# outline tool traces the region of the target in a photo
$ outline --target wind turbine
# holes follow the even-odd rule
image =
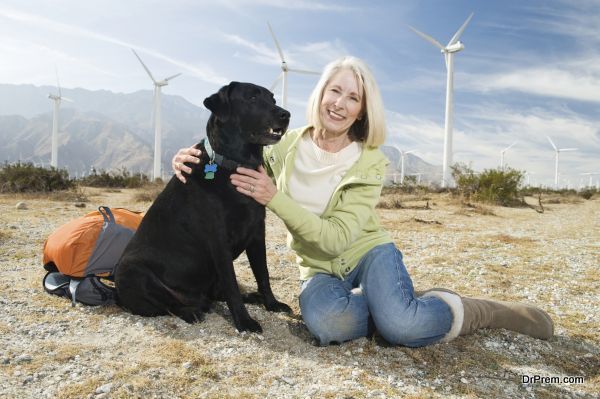
[[[554,181],[555,189],[558,189],[559,175],[559,156],[560,152],[569,151],[575,151],[578,149],[576,148],[566,148],[560,149],[556,147],[556,146],[549,136],[547,136],[547,138],[550,143],[555,151],[555,179]]]
[[[452,124],[453,102],[453,72],[454,74],[453,59],[454,54],[464,49],[464,44],[458,40],[475,13],[471,13],[463,24],[450,40],[446,46],[444,46],[430,36],[418,30],[411,26],[408,27],[417,34],[440,49],[441,53],[444,55],[447,71],[447,84],[446,97],[445,120],[444,155],[443,156],[443,172],[441,186],[442,188],[446,187],[449,182],[450,176],[450,168],[452,161],[453,152],[452,147]]]
[[[591,188],[593,187],[593,176],[598,175],[600,175],[600,172],[590,172],[586,173],[582,173],[580,174],[584,176],[588,175],[589,177],[589,182],[588,187]]]
[[[73,100],[62,96],[57,69],[56,71],[57,85],[58,95],[50,93],[48,94],[48,98],[54,101],[53,108],[53,123],[52,127],[51,148],[51,159],[50,166],[56,168],[58,167],[58,135],[59,113],[60,104],[62,100],[73,102]]]
[[[320,73],[315,71],[303,70],[293,68],[289,68],[286,61],[282,50],[271,26],[270,23],[267,22],[270,32],[275,44],[279,54],[281,61],[281,66],[282,72],[276,79],[273,83],[270,89],[272,92],[275,87],[280,79],[282,80],[282,95],[281,99],[282,107],[286,109],[287,101],[287,72],[294,72],[304,74],[320,75]]]
[[[506,151],[514,146],[517,142],[518,141],[515,141],[509,146],[508,147],[501,151],[501,156],[500,167],[501,171],[504,171],[504,156]]]
[[[168,85],[168,82],[181,74],[179,73],[159,81],[155,80],[149,69],[143,62],[137,53],[132,48],[132,51],[148,74],[154,84],[154,103],[153,108],[155,132],[153,174],[153,179],[155,180],[161,177],[161,112],[160,103],[161,87]]]
[[[415,150],[404,151],[396,147],[400,154],[399,167],[400,165],[400,184],[403,184],[405,174],[404,171],[405,159],[405,155],[411,153],[415,152]]]
[[[526,185],[527,187],[531,186],[530,181],[530,179],[531,175],[535,174],[534,172],[526,171],[525,170],[524,175],[526,178]]]

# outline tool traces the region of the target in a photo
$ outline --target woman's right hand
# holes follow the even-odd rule
[[[202,153],[201,150],[197,149],[193,147],[189,147],[180,149],[175,155],[172,160],[172,168],[177,178],[184,183],[188,182],[184,176],[183,177],[182,171],[188,174],[192,174],[192,169],[184,164],[187,162],[192,163],[201,163],[199,158]]]

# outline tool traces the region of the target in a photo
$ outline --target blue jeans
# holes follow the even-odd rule
[[[392,242],[374,247],[362,258],[356,268],[342,280],[327,274],[317,274],[303,283],[299,300],[303,319],[309,330],[319,341],[321,345],[327,345],[333,342],[342,342],[366,336],[371,332],[373,325],[382,337],[389,343],[411,347],[419,347],[434,343],[442,339],[450,329],[453,318],[450,308],[445,302],[435,297],[415,297],[412,282],[402,261],[402,255]],[[352,291],[359,286],[362,292]]]

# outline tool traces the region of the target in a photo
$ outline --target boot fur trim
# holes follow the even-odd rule
[[[438,291],[434,289],[425,293],[422,297],[436,297],[445,302],[449,306],[453,316],[453,320],[449,331],[439,342],[448,342],[459,336],[463,324],[464,316],[464,308],[460,296],[452,293],[442,291]]]

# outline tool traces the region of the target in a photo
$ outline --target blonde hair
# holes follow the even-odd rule
[[[365,62],[355,57],[349,56],[345,56],[330,63],[326,66],[321,76],[319,81],[313,90],[308,100],[306,117],[309,125],[317,129],[323,129],[323,126],[320,115],[320,106],[323,96],[324,91],[331,78],[342,69],[347,69],[353,72],[358,83],[363,89],[362,117],[352,125],[348,134],[353,141],[362,141],[367,147],[379,147],[385,140],[385,119],[383,102],[381,96],[378,86],[371,72]]]

